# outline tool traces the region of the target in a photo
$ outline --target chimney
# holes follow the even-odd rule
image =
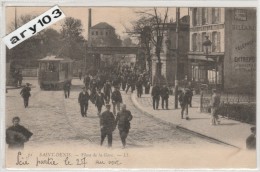
[[[90,40],[91,42],[90,37],[90,29],[92,25],[92,19],[91,12],[91,8],[89,8],[89,9],[88,13],[89,11],[88,16],[88,46],[89,48],[91,44]]]
[[[89,31],[92,25],[92,19],[91,12],[91,8],[89,9],[88,20],[88,27]]]

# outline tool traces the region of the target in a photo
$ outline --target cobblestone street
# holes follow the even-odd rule
[[[6,98],[7,98],[6,109],[7,112],[6,121],[7,126],[11,125],[11,121],[12,117],[17,116],[21,117],[21,123],[32,131],[34,134],[32,138],[27,144],[27,146],[32,146],[42,144],[56,144],[70,142],[81,144],[99,144],[100,140],[99,120],[95,106],[91,103],[89,104],[88,117],[86,118],[82,118],[79,111],[79,107],[77,99],[82,86],[82,82],[74,78],[70,99],[64,99],[63,95],[63,91],[41,91],[37,84],[37,80],[29,80],[27,81],[33,84],[32,93],[32,97],[30,98],[29,109],[24,109],[22,99],[19,95],[20,90],[16,89],[8,91]],[[198,145],[198,143],[211,144],[210,142],[171,127],[152,118],[145,115],[134,107],[133,103],[131,102],[130,93],[126,94],[122,91],[123,101],[127,104],[127,108],[131,111],[134,117],[131,123],[131,128],[128,139],[128,143],[129,147],[146,147],[161,143],[166,143],[170,145],[187,144]],[[116,147],[121,145],[117,128],[114,133],[114,144]]]
[[[122,153],[128,153],[132,157],[130,162],[127,158],[123,162],[126,167],[133,167],[133,165],[145,163],[147,158],[151,160],[151,163],[141,165],[147,167],[160,167],[161,164],[172,164],[167,167],[183,167],[183,158],[187,161],[185,167],[205,167],[205,165],[209,167],[216,167],[219,165],[227,167],[242,166],[238,165],[243,162],[246,156],[252,158],[253,152],[241,152],[237,149],[190,133],[176,128],[170,125],[140,111],[135,107],[131,99],[131,93],[126,94],[122,91],[123,100],[127,107],[132,113],[134,118],[131,122],[131,127],[127,141],[127,149],[121,149],[122,145],[119,136],[118,128],[113,132],[113,146],[110,150],[106,148],[107,144],[107,140],[105,140],[105,144],[101,149],[100,145],[100,138],[99,119],[97,115],[97,110],[92,103],[89,104],[88,117],[83,119],[81,116],[77,98],[82,86],[82,82],[77,79],[73,79],[70,99],[64,99],[63,91],[42,91],[38,86],[36,78],[25,81],[32,84],[31,99],[30,97],[29,108],[24,108],[22,99],[19,95],[20,89],[7,90],[6,99],[6,127],[12,125],[11,121],[14,116],[19,116],[21,119],[21,124],[33,132],[32,138],[25,144],[25,148],[39,152],[66,150],[69,152],[76,152],[80,153],[98,150],[112,153],[116,150]],[[254,164],[244,164],[244,167],[250,167]],[[153,162],[150,156],[156,157]],[[218,164],[214,161],[218,158]],[[255,159],[251,161],[254,163]]]

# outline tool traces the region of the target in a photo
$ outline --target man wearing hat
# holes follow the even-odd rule
[[[115,129],[116,125],[115,127],[115,118],[112,112],[110,112],[111,105],[109,104],[104,105],[106,106],[106,111],[103,112],[100,117],[100,121],[101,137],[101,145],[102,147],[105,138],[107,135],[108,141],[108,147],[111,147],[112,145],[112,133]]]
[[[70,95],[71,83],[70,81],[66,81],[63,86],[64,94],[66,100],[67,97],[68,99]]]
[[[29,97],[31,96],[30,91],[31,91],[30,84],[28,83],[26,83],[26,86],[21,90],[20,94],[23,98],[24,102],[24,107],[27,108],[29,103]]]
[[[117,113],[115,124],[118,126],[119,134],[121,139],[122,145],[123,143],[123,148],[125,148],[126,144],[126,139],[128,135],[130,128],[130,121],[131,121],[133,117],[130,111],[126,109],[126,105],[124,104],[122,104],[121,111]]]
[[[110,80],[107,80],[104,86],[104,92],[106,103],[109,103],[110,101],[110,97],[112,93],[112,90],[111,85],[109,81]]]
[[[90,98],[88,91],[87,93],[87,89],[88,88],[84,87],[82,88],[82,92],[80,92],[78,99],[78,103],[80,104],[80,108],[82,117],[87,117],[88,103],[88,102]]]
[[[220,97],[219,92],[215,89],[211,90],[213,91],[213,94],[211,100],[211,114],[212,116],[211,121],[211,125],[216,125],[218,122],[218,124],[220,123],[217,113],[218,108],[219,110],[220,101]]]
[[[184,90],[180,92],[179,96],[179,100],[181,108],[181,118],[183,119],[184,112],[185,112],[186,120],[187,120],[189,119],[188,112],[189,96],[188,91],[190,90],[186,88],[184,89],[182,89]]]
[[[250,129],[252,134],[246,139],[246,145],[247,149],[255,150],[256,148],[256,127],[251,127]]]
[[[105,97],[103,93],[102,93],[100,89],[98,89],[98,91],[96,95],[95,104],[95,105],[97,108],[98,112],[98,116],[100,116],[103,104],[104,106],[105,104]]]
[[[122,102],[122,97],[118,87],[115,87],[111,97],[113,105],[113,112],[115,116],[116,114],[116,109],[117,107],[117,112],[120,111],[120,105],[123,101]]]

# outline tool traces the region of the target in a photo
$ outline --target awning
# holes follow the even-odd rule
[[[206,61],[210,61],[214,62],[214,60],[213,59],[209,57],[207,60],[206,55],[188,55],[188,59],[199,60]]]

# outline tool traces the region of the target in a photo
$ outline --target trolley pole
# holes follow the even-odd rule
[[[176,52],[175,56],[176,55],[175,76],[175,109],[178,109],[178,88],[179,80],[178,82],[179,76],[178,72],[179,56],[179,25],[180,13],[180,9],[178,6],[176,9]]]

